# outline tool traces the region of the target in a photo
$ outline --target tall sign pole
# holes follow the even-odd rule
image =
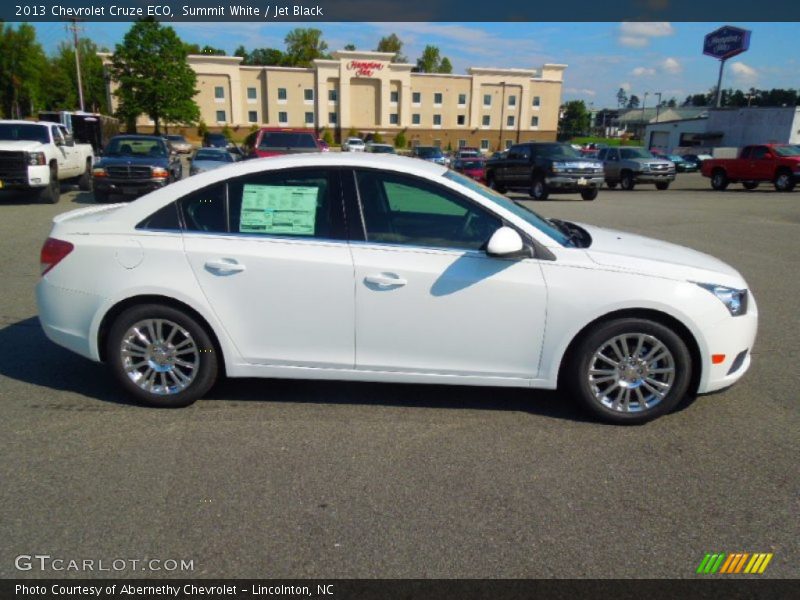
[[[720,61],[718,79],[716,89],[714,106],[719,108],[721,104],[721,87],[724,67],[727,60],[748,50],[750,41],[751,31],[731,26],[725,26],[705,35],[703,53]]]

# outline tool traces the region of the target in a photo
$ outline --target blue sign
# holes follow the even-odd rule
[[[751,31],[731,26],[725,26],[714,31],[706,35],[704,41],[703,54],[723,60],[730,58],[746,51],[749,49]]]

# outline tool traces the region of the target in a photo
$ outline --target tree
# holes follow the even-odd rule
[[[327,57],[327,43],[322,40],[322,31],[314,28],[296,28],[289,32],[285,38],[287,62],[289,66],[304,67],[311,67],[313,60]]]
[[[48,71],[46,57],[42,48],[36,39],[35,29],[27,23],[22,23],[16,29],[0,24],[0,112],[12,118],[21,118],[34,114],[42,105],[43,74]]]
[[[628,102],[628,96],[624,88],[620,87],[617,93],[617,97],[618,109],[626,106]]]
[[[222,56],[226,56],[225,50],[221,49],[215,48],[209,45],[205,45],[200,51],[200,54],[211,55]]]
[[[416,68],[417,72],[430,73],[448,73],[452,72],[452,66],[448,58],[440,58],[440,52],[437,46],[427,45],[423,51],[422,55],[417,61]]]
[[[396,34],[393,33],[388,36],[381,38],[377,46],[376,51],[381,52],[390,52],[396,54],[390,61],[394,63],[407,63],[408,59],[402,53],[403,42],[398,37]]]
[[[452,65],[450,61],[447,57],[443,57],[438,70],[439,73],[449,74],[453,71]]]
[[[639,107],[640,105],[640,100],[637,95],[633,94],[628,98],[627,108],[631,109],[635,109]]]
[[[395,138],[394,143],[395,148],[405,148],[407,143],[404,131],[400,131]]]
[[[154,132],[158,134],[162,123],[178,122],[183,123],[195,122],[199,117],[199,109],[193,98],[196,93],[196,74],[188,64],[185,46],[172,28],[168,26],[164,27],[154,20],[142,20],[135,23],[126,34],[122,43],[117,45],[111,60],[112,78],[118,82],[118,88],[115,93],[119,99],[118,115],[135,128],[135,117],[144,112],[154,121]]]
[[[674,97],[670,98],[666,105],[670,108],[675,108],[677,105],[677,98]]]
[[[55,55],[49,59],[49,71],[42,74],[44,84],[43,89],[43,106],[49,110],[73,110],[79,106],[79,100],[74,45],[62,41]],[[99,49],[93,41],[87,38],[81,38],[78,43],[81,71],[81,80],[86,111],[107,113],[109,109],[107,100],[105,72],[102,60],[98,55]]]
[[[350,43],[344,46],[344,50],[349,51],[355,51],[356,49],[356,48],[355,44]]]
[[[585,134],[589,130],[590,124],[590,116],[583,100],[574,100],[566,103],[562,108],[562,116],[559,123],[559,136],[564,139],[568,139]]]

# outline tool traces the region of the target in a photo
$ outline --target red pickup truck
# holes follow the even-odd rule
[[[797,146],[781,144],[748,145],[742,149],[738,159],[709,159],[702,162],[701,170],[702,175],[711,178],[711,184],[714,190],[725,190],[730,183],[739,182],[747,189],[755,189],[760,182],[772,181],[777,191],[792,191],[800,178],[800,150]]]

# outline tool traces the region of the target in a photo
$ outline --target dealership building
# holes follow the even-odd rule
[[[522,141],[556,140],[565,64],[546,64],[537,69],[471,67],[465,75],[418,73],[412,72],[413,64],[392,63],[393,53],[354,51],[337,51],[328,59],[315,59],[311,68],[242,65],[240,57],[189,55],[188,62],[197,75],[197,101],[203,121],[212,129],[228,126],[238,133],[245,133],[253,127],[313,128],[321,135],[328,129],[338,141],[353,131],[361,135],[379,132],[387,142],[403,131],[409,145],[437,145],[441,147],[477,146],[486,152],[501,149]],[[153,124],[143,115],[139,122],[143,130]],[[112,95],[112,108],[116,108],[116,98]],[[101,54],[106,61],[111,57]]]

